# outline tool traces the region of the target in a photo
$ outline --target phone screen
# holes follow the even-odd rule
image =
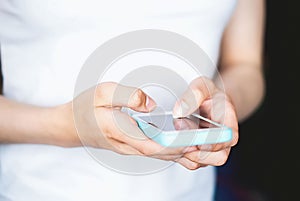
[[[139,118],[157,128],[164,131],[183,130],[187,130],[203,128],[215,128],[219,127],[217,125],[191,115],[189,117],[179,118],[173,118],[172,114],[161,114],[163,115],[157,114],[154,114],[150,115],[143,115],[139,116]]]

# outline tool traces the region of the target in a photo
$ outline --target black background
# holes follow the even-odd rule
[[[297,152],[290,150],[296,146],[292,146],[290,141],[297,141],[296,132],[297,118],[297,103],[295,98],[291,98],[291,95],[295,95],[299,91],[296,82],[298,76],[297,63],[299,40],[293,29],[299,28],[299,16],[296,3],[288,5],[287,1],[283,1],[267,0],[267,10],[265,33],[264,58],[264,70],[266,82],[266,96],[260,108],[246,121],[240,124],[240,137],[238,145],[234,147],[227,163],[223,166],[218,168],[219,178],[231,179],[241,190],[257,196],[241,200],[257,201],[290,200],[297,200],[298,196],[292,198],[292,194],[287,193],[289,189],[293,186],[292,182],[298,170],[294,170],[293,167],[298,165],[299,156],[292,157],[293,152]],[[292,44],[287,48],[288,39]],[[218,188],[223,188],[220,184]],[[221,201],[225,199],[217,198]],[[294,125],[291,121],[295,121]]]
[[[267,201],[272,200],[294,200],[279,187],[280,180],[284,178],[286,173],[290,171],[289,167],[290,163],[284,164],[283,160],[286,155],[285,151],[290,149],[287,142],[286,137],[296,134],[292,126],[288,128],[287,120],[297,120],[296,110],[297,106],[296,101],[287,97],[297,93],[296,79],[297,75],[296,70],[291,70],[297,68],[297,49],[299,42],[295,34],[293,35],[291,28],[297,27],[298,12],[297,7],[290,4],[289,9],[286,1],[281,1],[267,0],[267,11],[264,53],[265,62],[264,70],[266,81],[266,96],[260,108],[246,121],[240,124],[240,139],[238,145],[234,147],[227,163],[223,166],[218,168],[218,179],[220,178],[232,180],[242,191],[249,192],[253,195],[257,194],[258,196],[250,196],[248,200],[259,201],[263,200]],[[288,38],[292,41],[292,45],[287,48],[287,42]],[[218,200],[226,200],[219,197]],[[223,187],[218,185],[218,189]],[[289,15],[289,20],[286,19]]]

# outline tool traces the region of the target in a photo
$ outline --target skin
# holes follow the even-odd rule
[[[238,123],[246,119],[253,113],[263,99],[264,91],[264,82],[262,70],[262,51],[264,19],[264,2],[260,0],[240,0],[233,16],[224,33],[221,48],[221,56],[219,64],[219,76],[212,80],[205,77],[200,77],[194,80],[178,102],[174,106],[173,114],[178,117],[185,116],[199,109],[201,113],[215,121],[223,123],[233,129],[233,139],[229,142],[211,145],[176,148],[165,148],[146,138],[131,118],[120,110],[121,107],[128,107],[139,112],[149,112],[155,108],[155,102],[140,89],[119,85],[115,83],[102,83],[97,86],[86,91],[70,102],[54,107],[39,107],[22,103],[0,96],[0,143],[27,143],[48,144],[66,147],[87,146],[111,150],[124,155],[140,155],[157,158],[163,160],[170,160],[175,161],[187,168],[192,170],[209,165],[218,166],[222,165],[227,161],[231,148],[238,143]],[[121,98],[112,98],[117,88]],[[92,104],[86,104],[93,97]],[[80,105],[80,110],[75,109]]]

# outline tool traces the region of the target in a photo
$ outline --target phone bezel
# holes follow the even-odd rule
[[[154,115],[172,115],[171,110],[170,112],[160,113],[136,113],[131,115],[136,121],[139,127],[143,132],[146,136],[160,144],[164,146],[178,147],[179,146],[190,146],[195,145],[210,144],[221,143],[229,141],[232,139],[232,129],[222,124],[215,122],[200,115],[195,113],[191,114],[194,117],[198,118],[216,126],[217,127],[209,128],[192,129],[184,130],[176,130],[166,131],[151,125],[139,117]]]

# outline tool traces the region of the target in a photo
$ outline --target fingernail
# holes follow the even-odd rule
[[[148,96],[146,97],[146,101],[145,105],[148,110],[151,111],[156,107],[156,105],[153,99]]]
[[[187,116],[189,112],[189,108],[190,109],[188,105],[183,101],[178,102],[180,103],[176,103],[173,111],[173,117],[176,118]]]
[[[178,126],[177,124],[178,130],[185,130],[189,129],[189,126],[187,122],[185,121],[182,121],[178,122]]]
[[[212,149],[212,145],[210,144],[204,144],[199,147],[199,149],[203,151],[211,151]]]

